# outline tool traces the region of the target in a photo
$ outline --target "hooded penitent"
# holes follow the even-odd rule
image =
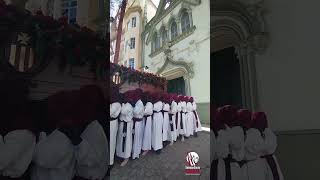
[[[229,126],[233,125],[233,124],[236,119],[237,109],[238,111],[237,107],[231,105],[228,105],[224,106],[220,108],[219,109],[220,114],[222,119],[221,118],[221,122]]]
[[[119,88],[114,86],[111,88],[110,89],[110,104],[117,102],[120,102]]]
[[[133,159],[138,158],[141,152],[143,138],[144,128],[144,124],[143,120],[144,114],[144,106],[142,100],[141,101],[143,93],[141,89],[136,89],[133,98],[135,102],[135,103],[133,111],[133,131],[132,139],[133,143],[132,156]]]
[[[167,93],[163,93],[162,95],[163,109],[163,111],[162,109],[164,119],[163,124],[163,128],[162,132],[163,131],[162,135],[163,141],[167,141],[169,139],[168,136],[171,131],[170,130],[170,126],[169,113],[170,109],[169,100],[169,94]]]
[[[176,119],[177,115],[176,116],[177,112],[177,104],[174,99],[174,94],[169,94],[169,101],[168,99],[170,107],[169,116],[170,127],[169,136],[171,142],[176,141],[177,137],[176,124],[177,123]]]
[[[109,128],[107,128],[107,122],[106,118],[108,117],[104,104],[105,103],[104,96],[102,90],[97,86],[93,85],[89,85],[81,88],[79,93],[81,106],[88,108],[87,115],[84,115],[89,119],[85,120],[88,124],[86,125],[84,131],[80,134],[83,141],[80,145],[80,148],[76,152],[77,163],[76,168],[76,174],[77,178],[93,179],[92,177],[99,179],[103,178],[107,171],[107,166],[109,157],[108,154],[108,147],[107,134],[109,134]]]
[[[119,117],[121,109],[121,98],[119,93],[119,89],[117,87],[113,87],[111,88],[110,97],[110,121],[114,121],[119,119]]]
[[[260,112],[259,115],[253,112],[252,117],[252,124],[251,128],[246,131],[245,148],[245,160],[248,160],[247,165],[245,171],[247,171],[247,175],[249,179],[265,179],[266,175],[266,165],[265,161],[260,157],[263,156],[266,146],[264,138],[262,135],[264,128],[264,123],[261,123],[260,118],[263,117]]]
[[[252,113],[247,109],[240,109],[239,111],[238,109],[237,115],[237,119],[236,117],[237,121],[236,122],[240,124],[244,129],[245,130],[249,129],[250,127],[251,129],[252,121],[251,117]]]
[[[262,132],[268,127],[267,118],[265,113],[263,112],[254,112],[252,116],[252,127],[257,129]]]
[[[75,155],[73,140],[73,133],[70,131],[75,128],[74,119],[72,111],[73,106],[71,92],[63,91],[57,93],[53,95],[48,97],[48,116],[49,124],[52,125],[50,131],[45,132],[41,132],[36,148],[34,152],[33,159],[34,164],[32,174],[32,179],[38,180],[43,179],[54,179],[69,180],[73,177],[75,165],[75,161],[74,153]],[[57,161],[57,159],[64,159],[64,161]]]
[[[265,168],[265,173],[267,174],[268,180],[283,180],[283,175],[279,164],[275,155],[274,154],[276,150],[277,146],[277,138],[276,136],[268,126],[267,117],[265,113],[263,112],[256,112],[252,114],[253,124],[253,128],[255,128],[262,132],[264,137],[264,150],[262,153],[262,157],[270,168]]]
[[[35,126],[32,116],[31,117],[30,105],[23,91],[26,90],[17,83],[13,82],[8,82],[4,84],[1,84],[0,97],[2,98],[0,104],[1,104],[0,133],[0,148],[1,152],[0,161],[0,179],[12,179],[23,180],[28,179],[24,175],[28,167],[31,163],[36,141],[36,137],[35,136],[36,132],[34,128]]]
[[[125,159],[129,158],[131,156],[132,148],[132,138],[133,118],[133,108],[136,102],[135,101],[133,95],[134,97],[134,90],[133,90],[125,92],[122,96],[121,94],[122,100],[122,105],[121,110],[119,127],[117,137],[117,142],[116,153],[118,157]]]
[[[110,165],[113,165],[116,146],[116,141],[119,123],[120,114],[121,110],[121,106],[119,90],[118,88],[114,86],[114,87],[111,88],[110,97],[110,123],[109,121],[110,129],[110,135],[109,140],[110,148],[110,157],[109,162],[110,160]]]
[[[163,118],[162,110],[163,108],[163,104],[161,100],[161,95],[158,93],[154,93],[152,94],[153,100],[153,119],[152,124],[153,122],[152,129],[152,146],[155,151],[163,148],[162,139]]]
[[[82,100],[88,104],[88,108],[90,108],[92,112],[93,119],[91,120],[102,119],[100,118],[104,119],[107,116],[105,108],[105,100],[104,95],[101,88],[95,85],[85,85],[87,86],[83,86],[80,90]]]
[[[212,139],[215,145],[214,150],[213,156],[213,160],[211,166],[211,172],[212,174],[211,179],[216,180],[223,179],[227,179],[226,176],[226,171],[227,169],[225,165],[226,164],[224,160],[228,156],[229,152],[228,136],[227,132],[226,127],[223,122],[224,118],[222,114],[219,109],[217,109],[213,120],[213,127],[214,137],[212,137]]]
[[[145,104],[144,117],[144,121],[145,125],[143,139],[142,150],[146,151],[151,150],[151,145],[152,129],[152,124],[153,106],[152,99],[150,93],[146,92],[145,92],[143,97]]]
[[[186,113],[187,111],[186,118],[186,126],[187,130],[186,131],[186,135],[187,137],[191,135],[194,135],[194,133],[196,130],[196,123],[198,123],[195,115],[197,114],[193,112],[193,106],[191,102],[190,101],[190,97],[186,97]]]

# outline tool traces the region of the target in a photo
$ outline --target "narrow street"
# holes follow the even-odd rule
[[[210,162],[209,164],[210,156],[210,136],[209,132],[203,131],[198,134],[198,137],[192,137],[182,142],[180,140],[173,144],[172,146],[168,145],[163,149],[161,154],[159,155],[153,152],[148,153],[146,156],[142,156],[138,159],[134,160],[131,159],[125,167],[120,167],[120,160],[116,161],[111,173],[112,180],[172,180],[208,180],[210,173]],[[186,176],[184,171],[187,152],[191,151],[198,153],[200,159],[198,164],[201,168],[201,176]]]

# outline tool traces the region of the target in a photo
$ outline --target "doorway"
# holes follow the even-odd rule
[[[236,56],[235,50],[234,46],[229,48],[226,48],[218,51],[211,54],[211,59],[213,60],[211,69],[213,69],[213,98],[214,102],[213,102],[216,106],[231,105],[242,106],[241,84],[240,71],[240,66],[238,58]]]
[[[180,78],[173,79],[168,81],[167,88],[167,92],[170,93],[174,93],[184,95],[186,95],[185,88],[185,82],[183,78],[184,77],[178,77]]]

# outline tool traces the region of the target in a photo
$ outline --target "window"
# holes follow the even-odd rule
[[[77,10],[77,0],[62,0],[62,16],[64,16],[68,17],[68,23],[70,23],[71,24],[76,22]]]
[[[135,65],[134,58],[130,58],[129,61],[129,68],[135,69]]]
[[[125,61],[124,64],[124,66],[128,67],[127,66],[127,61]]]
[[[154,37],[154,43],[155,41],[154,45],[155,44],[154,50],[156,50],[160,48],[160,39],[156,33]]]
[[[130,41],[130,49],[135,49],[135,38],[131,38]]]
[[[171,24],[171,40],[175,38],[175,36],[176,38],[178,34],[177,29],[177,25],[175,21],[174,20]]]
[[[136,17],[133,17],[132,20],[132,27],[136,27]]]
[[[163,28],[161,32],[162,44],[163,46],[167,40],[167,31]]]
[[[129,29],[130,19],[127,23],[127,31]]]
[[[182,14],[181,19],[181,28],[182,32],[183,32],[187,31],[190,27],[190,20],[189,15],[185,10]]]

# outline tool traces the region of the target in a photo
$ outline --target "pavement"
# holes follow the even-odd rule
[[[162,150],[161,154],[157,154],[151,151],[145,156],[141,155],[139,159],[133,160],[131,159],[125,167],[120,167],[121,160],[116,158],[115,164],[110,173],[110,180],[210,180],[210,136],[209,132],[203,131],[198,133],[198,137],[191,137],[182,142],[179,140],[172,145],[173,146],[168,145]],[[185,175],[186,154],[191,151],[198,153],[199,157],[199,163],[196,165],[201,167],[201,175]]]

